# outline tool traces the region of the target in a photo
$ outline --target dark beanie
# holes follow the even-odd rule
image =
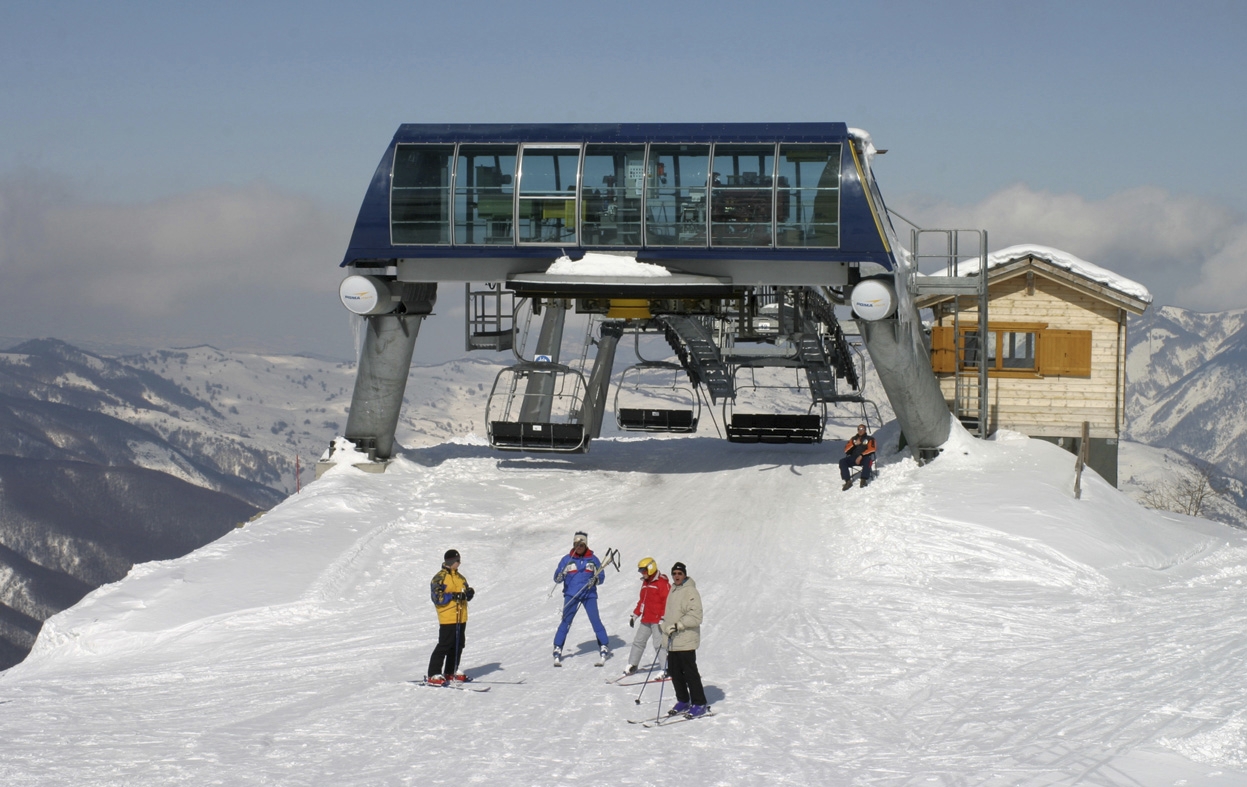
[[[454,549],[449,549],[444,556],[444,562],[447,564],[452,564],[461,560],[459,552]]]
[[[681,562],[677,562],[672,566],[671,570],[673,574],[676,570],[683,572],[687,575],[687,570],[685,565]]]

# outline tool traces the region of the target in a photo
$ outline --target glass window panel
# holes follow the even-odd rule
[[[641,217],[645,172],[644,168],[645,150],[643,145],[630,146],[618,145],[588,145],[585,152],[581,198],[582,241],[585,246],[641,246]]]
[[[709,145],[651,145],[646,173],[648,185],[646,193],[646,245],[687,246],[705,247],[706,243],[706,221]]]
[[[713,246],[771,246],[773,220],[775,145],[721,145],[715,145],[712,171],[711,216],[711,242]]]
[[[460,145],[456,167],[455,194],[455,242],[461,244],[513,244],[513,181],[516,168],[517,150],[515,145]]]
[[[454,146],[414,145],[399,145],[396,147],[391,185],[391,241],[395,244],[450,244],[450,169]]]
[[[1002,361],[1001,368],[1007,369],[1030,370],[1036,369],[1035,356],[1035,333],[1005,332],[1001,334],[1001,355]]]
[[[821,145],[805,145],[787,144],[780,147],[777,203],[778,245],[792,247],[839,247],[839,191],[841,146],[837,144]]]
[[[518,223],[519,241],[533,243],[576,243],[576,230],[577,172],[580,155],[580,148],[542,149],[526,148],[522,157]]]

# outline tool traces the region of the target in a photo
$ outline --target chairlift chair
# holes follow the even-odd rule
[[[811,401],[805,413],[747,413],[735,412],[736,400],[724,401],[723,415],[728,441],[743,443],[767,443],[772,444],[795,443],[809,444],[822,442],[827,418],[826,403]],[[800,385],[768,385],[757,382],[755,367],[739,367],[736,371],[737,378],[742,369],[750,369],[750,384],[742,384],[738,378],[735,382],[737,391],[774,389],[808,394],[808,387]]]
[[[616,386],[614,406],[617,427],[624,431],[691,433],[696,431],[702,405],[699,393],[688,381],[687,372],[680,364],[662,361],[644,361],[625,368]],[[660,399],[688,402],[688,407],[680,408],[651,406]],[[655,374],[670,375],[670,383],[659,385],[647,383],[646,377]],[[640,407],[621,406],[621,394],[625,402],[637,403],[638,399],[648,400],[650,406]]]
[[[563,364],[544,361],[523,361],[501,370],[496,377],[486,405],[486,423],[491,447],[501,450],[537,452],[587,452],[590,437],[583,419],[584,393],[588,387],[581,372]],[[538,375],[549,375],[552,383],[548,393],[532,394],[528,392],[528,382]],[[526,419],[526,403],[534,406],[543,417]],[[526,401],[534,397],[548,398],[549,412],[540,413],[544,408],[538,400]]]

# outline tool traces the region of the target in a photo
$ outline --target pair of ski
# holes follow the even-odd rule
[[[462,691],[469,691],[481,693],[490,691],[491,686],[475,686],[462,682],[449,682],[441,684],[436,684],[430,683],[423,679],[407,681],[409,684],[426,687],[443,689],[447,688]]]
[[[599,657],[594,662],[594,667],[603,667],[607,658],[609,658],[609,655],[604,655],[599,653]],[[553,667],[561,667],[563,666],[562,662],[563,658],[562,656],[555,656],[553,662]]]
[[[646,728],[650,728],[663,726],[667,726],[687,721],[694,721],[715,715],[713,711],[708,711],[700,716],[694,717],[684,714],[680,714],[665,717],[634,720],[629,719],[627,723],[634,724],[639,724]]]
[[[634,673],[625,673],[617,677],[605,680],[607,684],[623,686],[638,686],[644,684],[648,684],[659,683],[669,681],[669,677],[655,677],[646,679],[642,673],[636,672]],[[641,680],[634,680],[624,681],[629,678],[641,678]]]
[[[407,681],[411,684],[433,688],[448,688],[456,690],[482,693],[490,691],[493,685],[520,685],[524,683],[523,679],[516,681],[481,681],[475,680],[467,682],[453,681],[442,684],[432,684],[423,679]],[[474,684],[493,684],[484,686],[472,685]]]

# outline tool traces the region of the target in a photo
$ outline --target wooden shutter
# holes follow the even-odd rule
[[[931,358],[932,368],[935,373],[954,373],[956,369],[956,349],[954,343],[954,332],[952,327],[934,326],[931,330]]]
[[[1044,330],[1039,333],[1039,372],[1044,375],[1063,376],[1091,377],[1091,331],[1061,330]]]

